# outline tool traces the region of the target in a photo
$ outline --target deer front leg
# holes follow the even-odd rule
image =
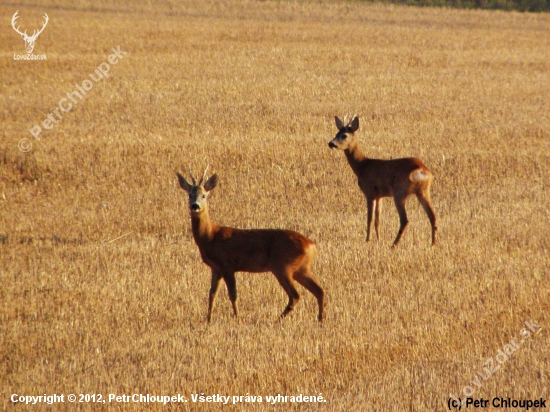
[[[210,323],[215,299],[221,278],[221,276],[218,271],[212,269],[211,288],[210,286],[209,297],[209,302],[207,318],[207,322]]]
[[[233,308],[234,315],[237,319],[238,317],[237,296],[236,281],[234,272],[226,272],[223,276],[225,282],[228,290],[228,294]]]
[[[367,198],[367,234],[366,241],[369,242],[370,238],[370,231],[372,222],[373,214],[374,203],[374,199],[371,198]]]
[[[375,208],[374,215],[374,224],[377,237],[377,240],[379,240],[379,228],[380,210],[381,206],[380,199],[376,199],[374,207]]]

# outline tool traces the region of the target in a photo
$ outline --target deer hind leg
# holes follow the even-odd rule
[[[406,211],[405,206],[406,195],[395,195],[394,198],[395,204],[399,215],[400,223],[400,227],[397,235],[393,243],[393,248],[397,245],[400,239],[408,224],[408,220]]]
[[[289,274],[285,269],[280,271],[275,271],[274,273],[277,279],[289,297],[289,301],[287,306],[280,316],[280,319],[282,319],[288,315],[292,311],[299,300],[300,296],[298,292],[294,286],[290,278]]]
[[[319,322],[322,322],[324,317],[324,291],[316,282],[311,275],[309,267],[307,267],[298,270],[294,275],[294,279],[315,296],[318,302],[319,309],[318,318]]]
[[[436,239],[436,233],[437,229],[435,211],[434,213],[433,207],[431,203],[429,194],[420,192],[417,192],[416,195],[420,203],[424,209],[429,219],[431,225],[432,231],[432,245],[435,245]]]
[[[373,215],[374,201],[372,198],[367,198],[367,232],[366,241],[369,242],[370,238],[370,233]]]
[[[211,288],[210,286],[209,297],[209,301],[207,317],[207,322],[210,323],[215,299],[219,286],[220,281],[221,279],[221,275],[216,271],[212,269]]]
[[[378,240],[380,239],[379,234],[379,225],[381,206],[380,199],[376,199],[376,200],[374,204],[374,224],[377,237],[377,241]]]
[[[231,302],[233,309],[234,317],[238,318],[237,294],[235,274],[234,272],[227,272],[222,275],[227,287],[229,298]]]

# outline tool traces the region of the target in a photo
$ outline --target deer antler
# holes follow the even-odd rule
[[[193,176],[191,168],[191,167],[190,163],[188,167],[189,169],[189,173],[192,180],[194,186],[198,185],[197,184],[195,178]]]
[[[343,118],[345,119],[344,124],[345,122],[346,126],[350,126],[354,119],[355,119],[356,115],[357,114],[353,114],[350,116],[351,115],[347,115]]]
[[[207,163],[207,166],[204,172],[203,176],[200,181],[199,184],[200,186],[205,180],[207,175],[207,171],[208,171],[209,166]]]
[[[31,37],[32,39],[36,39],[40,33],[44,30],[49,20],[49,18],[47,14],[46,13],[44,14],[45,20],[41,29],[37,31],[35,30],[34,29],[33,34]]]
[[[18,11],[15,11],[17,12],[13,15],[11,23],[15,31],[22,36],[27,37],[29,36],[26,33],[26,29],[24,33],[19,30],[19,27],[16,27],[16,21],[19,17],[18,15]]]

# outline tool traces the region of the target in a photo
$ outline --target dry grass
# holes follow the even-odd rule
[[[67,1],[61,6],[43,0],[33,7],[2,6],[0,103],[3,134],[0,144],[0,409],[11,409],[10,394],[77,393],[225,394],[230,395],[322,394],[328,401],[320,405],[302,404],[300,410],[396,410],[432,411],[445,409],[449,392],[459,396],[488,359],[519,333],[525,320],[535,319],[544,330],[530,339],[475,392],[476,397],[548,398],[550,382],[549,337],[549,251],[550,15],[412,8],[360,3],[224,2],[163,3],[154,7],[130,3]],[[224,290],[220,293],[211,327],[205,323],[209,275],[192,240],[186,199],[173,174],[190,162],[198,173],[208,162],[222,181],[211,197],[211,217],[220,224],[244,228],[272,227],[296,229],[316,241],[319,251],[313,272],[328,294],[325,325],[317,326],[315,300],[306,290],[296,310],[282,324],[274,323],[287,299],[272,275],[237,274],[242,319],[235,322]],[[342,153],[331,152],[326,144],[335,133],[333,116],[353,112],[361,117],[359,136],[364,152],[373,157],[419,156],[435,175],[432,197],[439,220],[439,244],[431,249],[429,223],[415,200],[409,201],[410,226],[397,250],[389,250],[399,222],[391,200],[384,201],[381,242],[365,243],[365,203]],[[18,151],[17,142],[87,76],[118,45],[129,54],[89,94],[26,154]],[[47,53],[47,62],[13,61],[13,53],[24,53],[23,41],[6,25],[17,8],[23,20],[38,23],[46,10],[51,21],[36,43],[35,54]],[[290,404],[275,407],[265,404],[234,407],[230,410],[289,410]],[[91,404],[63,405],[54,410],[98,410]],[[139,410],[144,404],[111,404],[109,410]],[[220,408],[189,403],[185,407],[202,411]]]

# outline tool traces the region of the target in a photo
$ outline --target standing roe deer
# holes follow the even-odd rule
[[[216,187],[218,179],[216,173],[203,183],[206,176],[206,170],[198,185],[189,168],[193,184],[188,183],[179,172],[177,175],[181,188],[188,193],[193,237],[199,249],[202,259],[211,269],[212,274],[208,308],[207,321],[210,322],[215,298],[221,278],[225,281],[235,317],[238,316],[235,272],[242,271],[258,273],[271,271],[274,275],[289,297],[289,303],[279,318],[284,318],[296,305],[300,296],[294,285],[294,280],[301,284],[317,298],[319,309],[318,320],[323,321],[324,291],[311,276],[311,265],[317,251],[314,242],[295,231],[274,229],[262,229],[246,230],[219,226],[210,220],[207,202],[208,193]]]
[[[338,131],[336,135],[328,144],[331,149],[335,148],[344,150],[348,162],[358,179],[358,184],[367,201],[367,234],[366,241],[370,241],[370,231],[373,214],[375,215],[375,227],[377,238],[379,238],[380,199],[384,197],[393,197],[400,219],[400,228],[392,246],[397,245],[408,223],[405,202],[409,195],[415,194],[429,218],[432,229],[432,246],[436,242],[436,217],[430,199],[430,187],[432,180],[432,173],[418,158],[405,158],[389,160],[371,159],[365,157],[359,147],[357,138],[355,134],[359,127],[359,118],[355,117],[345,125],[339,118],[335,116],[335,120]]]

